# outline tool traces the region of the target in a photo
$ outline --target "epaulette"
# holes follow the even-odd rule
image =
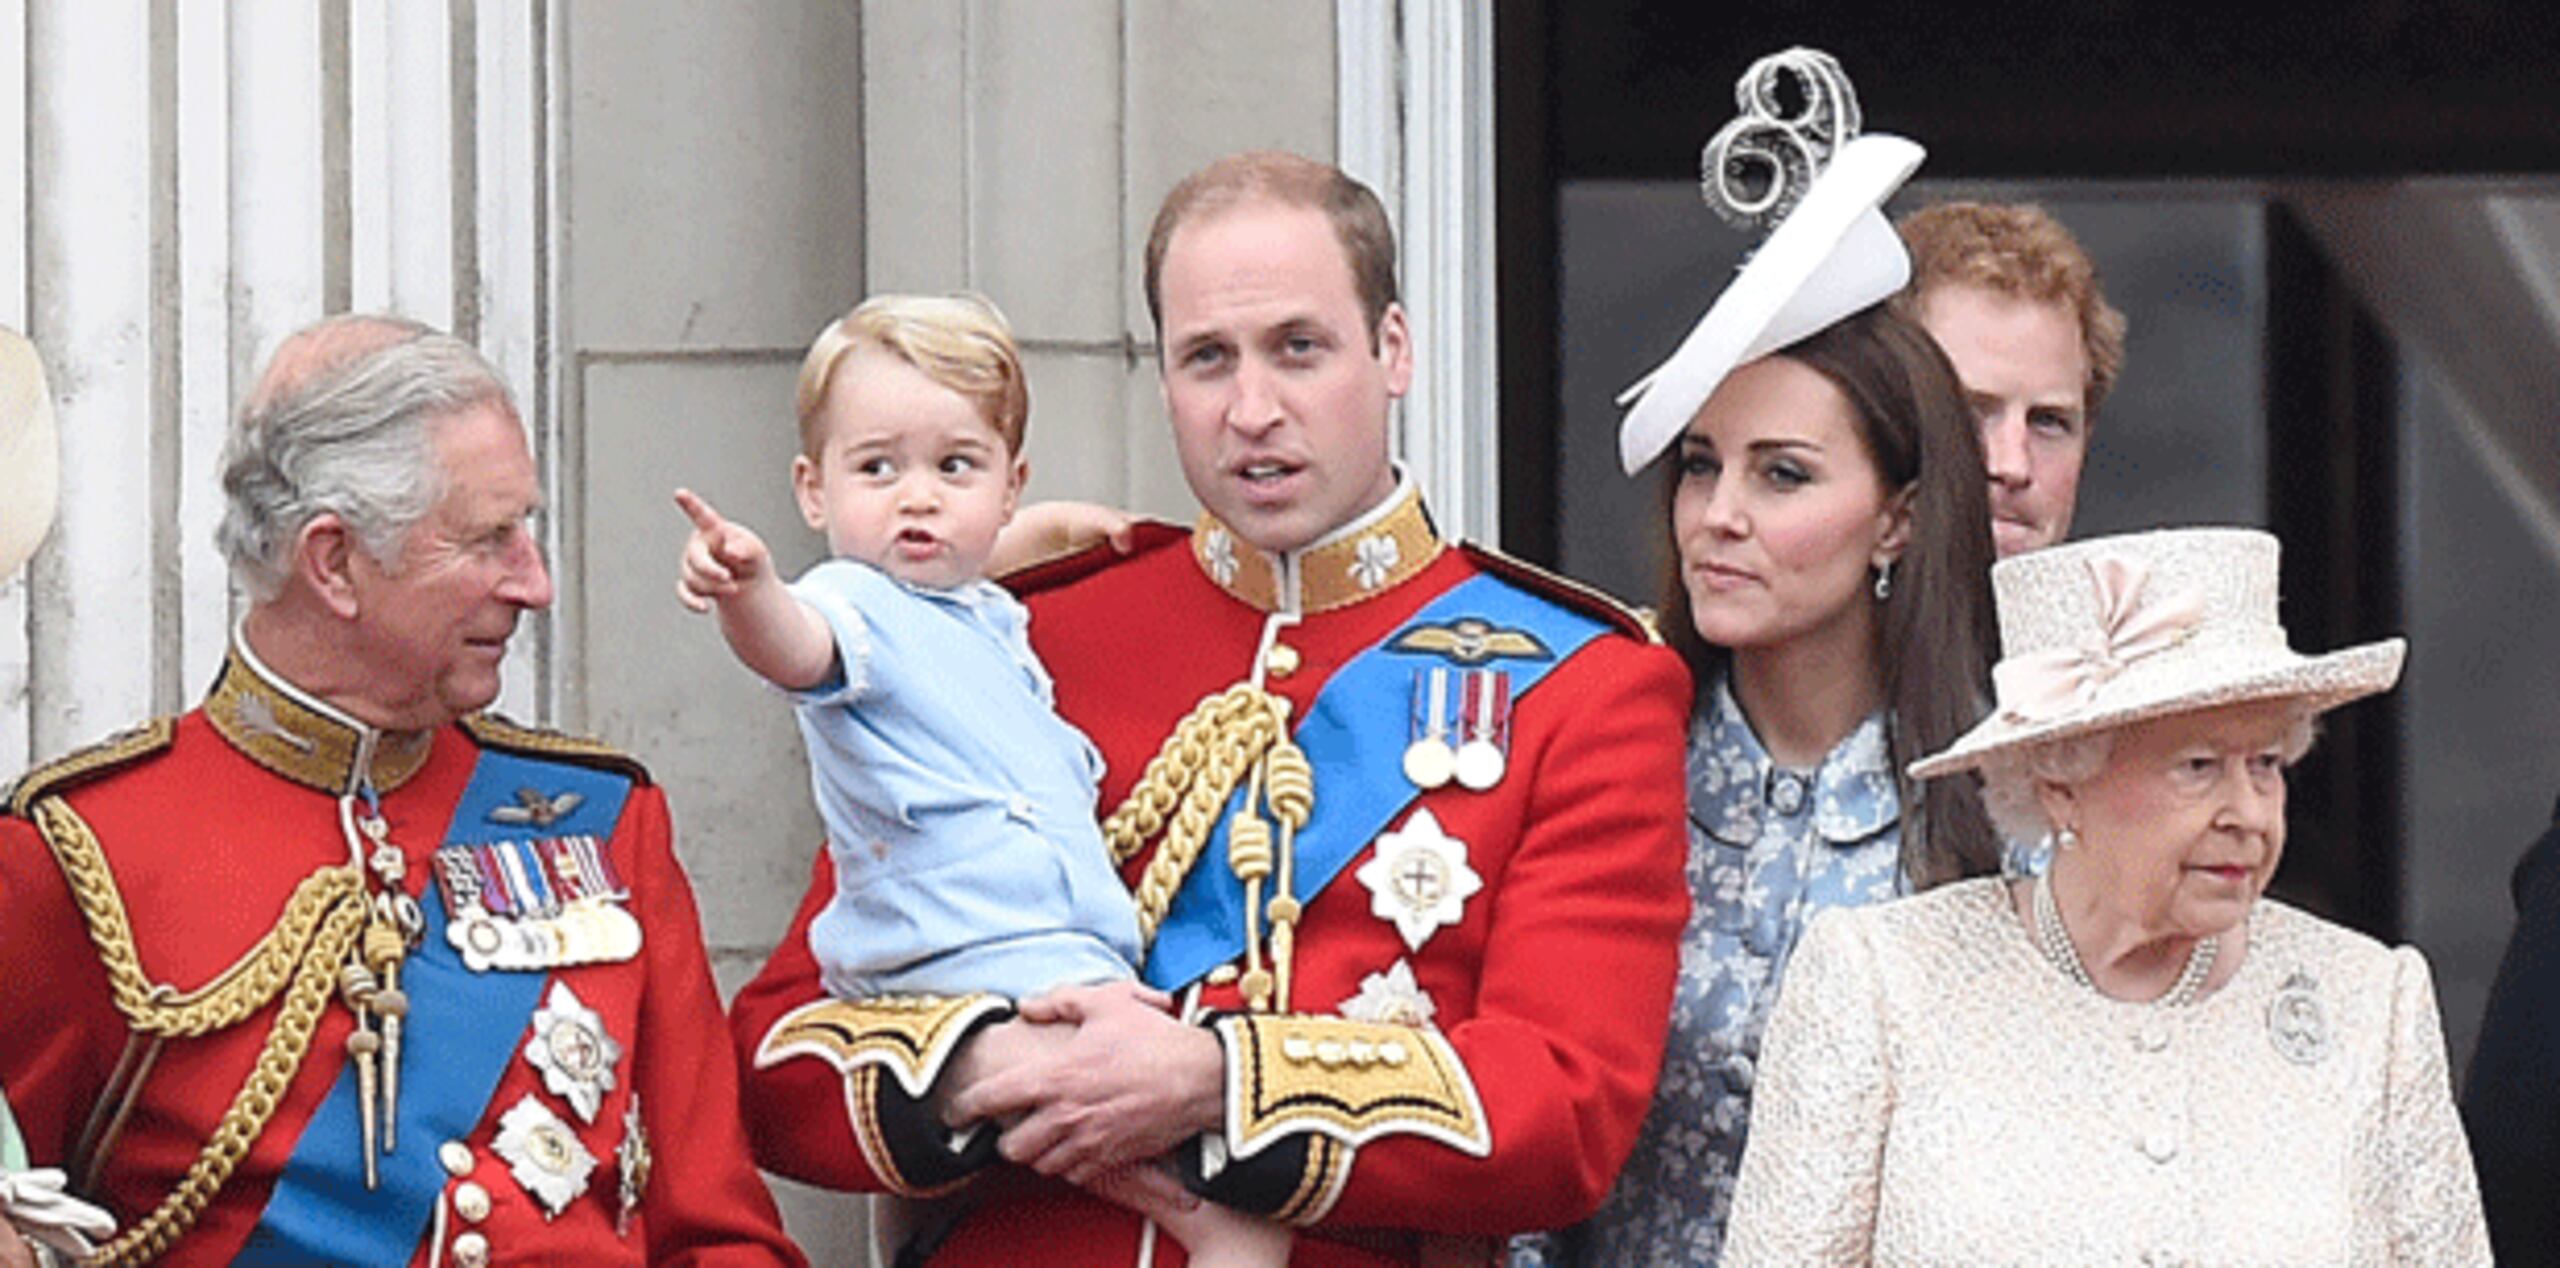
[[[528,727],[496,713],[484,712],[462,718],[460,725],[472,738],[487,748],[532,756],[553,758],[583,766],[624,774],[643,786],[652,783],[648,770],[636,758],[597,739],[540,727]]]
[[[1069,554],[1058,556],[1019,568],[995,578],[1006,590],[1021,598],[1067,585],[1119,564],[1189,540],[1191,529],[1157,519],[1141,519],[1131,526],[1131,548],[1124,553],[1105,541]]]
[[[1457,549],[1484,570],[1581,613],[1606,622],[1626,634],[1656,646],[1663,642],[1651,610],[1634,607],[1595,587],[1500,552],[1468,542],[1460,542]]]
[[[176,718],[163,716],[132,727],[24,772],[10,787],[6,795],[7,813],[23,818],[38,799],[64,791],[166,750],[174,743]]]

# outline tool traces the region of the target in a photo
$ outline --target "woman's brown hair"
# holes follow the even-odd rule
[[[1944,748],[1977,721],[1990,694],[1989,669],[1998,641],[1988,573],[1993,559],[1984,463],[1978,434],[1953,369],[1933,339],[1913,321],[1877,304],[1776,353],[1820,372],[1847,397],[1860,421],[1860,434],[1889,492],[1910,491],[1911,537],[1894,570],[1889,597],[1883,601],[1877,655],[1888,712],[1889,751],[1902,803],[1902,866],[1917,889],[1998,871],[2002,849],[1971,779],[1940,780],[1926,789],[1901,773],[1913,760]],[[1698,637],[1674,542],[1662,605],[1662,634],[1689,664],[1702,692],[1724,671],[1730,653]],[[1661,523],[1670,531],[1669,503],[1681,476],[1676,462],[1667,471]]]

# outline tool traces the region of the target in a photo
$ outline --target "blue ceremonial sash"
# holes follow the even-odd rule
[[[1542,658],[1496,657],[1482,663],[1508,672],[1514,703],[1607,626],[1490,574],[1479,574],[1437,596],[1384,641],[1357,654],[1327,681],[1293,733],[1311,763],[1316,794],[1309,822],[1296,833],[1293,891],[1303,905],[1320,893],[1357,854],[1422,793],[1400,773],[1408,735],[1413,671],[1444,659],[1439,651],[1400,651],[1393,646],[1403,634],[1423,625],[1444,626],[1461,617],[1477,617],[1498,628],[1528,631],[1553,655]],[[1141,973],[1145,982],[1174,992],[1243,952],[1243,888],[1226,862],[1228,828],[1245,795],[1241,787],[1168,908]]]
[[[539,971],[468,971],[445,935],[446,917],[434,883],[420,899],[426,923],[423,939],[402,964],[401,985],[411,1002],[404,1029],[396,1151],[380,1155],[378,1189],[365,1188],[356,1067],[347,1061],[330,1093],[304,1128],[259,1222],[234,1264],[274,1266],[320,1263],[407,1264],[418,1246],[448,1177],[436,1156],[440,1142],[468,1138],[486,1114],[491,1097],[539,1005],[550,974]],[[443,844],[484,844],[503,840],[588,834],[609,839],[631,787],[627,776],[483,749],[443,838]],[[517,802],[518,789],[579,793],[578,805],[548,825],[492,823],[488,812]],[[305,1060],[343,1060],[343,1054],[313,1050]]]

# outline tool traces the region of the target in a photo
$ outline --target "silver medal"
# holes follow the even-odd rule
[[[1465,738],[1456,750],[1454,772],[1457,782],[1471,791],[1484,792],[1499,784],[1507,769],[1506,745],[1508,737],[1511,692],[1508,674],[1498,669],[1468,670],[1463,683],[1460,731]]]
[[[1408,744],[1402,759],[1402,768],[1406,778],[1418,788],[1429,790],[1443,787],[1451,781],[1458,769],[1458,758],[1445,740],[1431,735]]]
[[[1446,786],[1457,773],[1457,754],[1450,741],[1454,726],[1449,707],[1449,669],[1436,666],[1415,673],[1409,719],[1409,743],[1403,754],[1402,769],[1407,779],[1416,787],[1428,791]]]

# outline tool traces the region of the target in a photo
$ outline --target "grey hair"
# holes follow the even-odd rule
[[[402,319],[340,318],[295,338],[317,342],[321,351],[302,350],[305,359],[323,359],[306,370],[292,361],[298,351],[289,344],[244,405],[222,453],[222,482],[227,505],[215,539],[234,576],[255,602],[275,598],[289,573],[292,544],[302,528],[318,515],[332,512],[347,522],[365,552],[395,570],[407,532],[430,512],[444,492],[444,474],[430,447],[427,421],[489,403],[514,411],[503,381],[473,347],[458,339]],[[327,360],[328,340],[339,332],[357,351]]]
[[[2052,828],[2036,790],[2040,782],[2075,786],[2099,774],[2111,757],[2117,730],[2111,729],[2054,739],[1988,754],[1979,769],[1985,809],[2003,840],[2029,843],[2047,835]],[[2315,713],[2306,703],[2296,701],[2278,751],[2288,768],[2308,753],[2317,736]]]
[[[2112,754],[2115,732],[2105,730],[2028,745],[1987,755],[1980,769],[1984,806],[1996,830],[2005,841],[2034,841],[2051,829],[2036,790],[2040,781],[2074,786],[2098,774]]]

